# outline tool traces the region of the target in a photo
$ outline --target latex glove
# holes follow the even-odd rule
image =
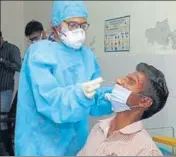
[[[103,81],[103,79],[102,78],[98,78],[96,79],[82,84],[82,88],[85,96],[90,99],[96,94],[96,89],[100,88],[101,84]]]

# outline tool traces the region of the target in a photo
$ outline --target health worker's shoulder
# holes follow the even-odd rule
[[[83,45],[82,48],[83,51],[88,54],[94,56],[94,52],[88,47],[85,45]]]
[[[95,55],[93,51],[85,45],[83,45],[82,48],[83,53],[85,53],[85,54],[93,57],[94,59],[95,57]]]
[[[27,51],[30,52],[31,52],[31,54],[37,53],[35,52],[41,53],[41,51],[45,51],[44,52],[48,50],[51,50],[52,48],[53,43],[51,41],[47,40],[43,40],[39,41],[30,45]]]
[[[55,60],[55,52],[53,46],[53,42],[52,42],[48,40],[42,40],[40,41],[39,41],[33,44],[31,44],[26,53],[28,53],[29,58],[28,59],[30,60],[35,61],[39,60],[44,62],[53,61]]]

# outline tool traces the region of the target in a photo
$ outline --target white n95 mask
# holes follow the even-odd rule
[[[112,91],[112,92],[110,95],[109,93],[105,94],[105,98],[111,102],[112,106],[114,112],[122,112],[128,110],[130,110],[130,108],[127,104],[127,101],[132,92],[132,91],[129,90],[117,84],[116,84]]]
[[[86,33],[85,32],[82,28],[76,29],[72,31],[71,31],[67,29],[62,28],[62,32],[64,33],[59,33],[60,38],[65,45],[71,48],[78,49],[82,46],[85,41],[86,37]]]

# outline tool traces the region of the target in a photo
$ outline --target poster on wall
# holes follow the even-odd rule
[[[121,52],[130,51],[130,16],[126,16],[122,17],[112,19],[106,20],[105,21],[105,35],[104,48],[105,52]]]

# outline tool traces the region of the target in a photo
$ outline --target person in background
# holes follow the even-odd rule
[[[0,111],[3,112],[9,112],[11,104],[14,88],[14,75],[16,71],[19,72],[21,67],[21,62],[20,51],[18,47],[6,41],[4,41],[1,30],[0,33]],[[5,146],[5,148],[8,152],[8,129],[7,123],[3,122],[5,123],[0,123],[0,129],[1,139]],[[7,115],[2,115],[0,116],[1,120],[5,120],[7,117]]]
[[[48,40],[53,41],[51,42],[55,42],[56,41],[54,37],[54,32],[51,32],[48,36]]]
[[[143,125],[143,120],[151,117],[162,110],[166,103],[169,93],[164,74],[160,71],[154,67],[145,63],[138,64],[134,73],[128,74],[126,77],[117,79],[117,84],[113,90],[111,94],[107,94],[106,96],[109,101],[111,101],[115,113],[117,114],[107,119],[102,120],[93,127],[89,136],[86,144],[84,148],[79,152],[78,156],[162,156],[162,154],[150,136],[145,129]],[[126,103],[127,98],[131,105]]]
[[[29,22],[28,22],[25,28],[25,35],[28,39],[30,42],[31,43],[33,43],[43,39],[47,39],[47,36],[44,30],[42,23],[38,21],[34,20],[33,20]]]

